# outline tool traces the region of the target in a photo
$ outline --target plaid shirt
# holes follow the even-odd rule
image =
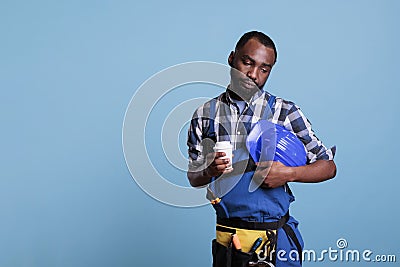
[[[216,135],[216,141],[231,141],[234,150],[245,146],[246,138],[254,125],[262,118],[267,118],[273,123],[278,124],[283,126],[297,135],[304,145],[307,151],[307,164],[311,163],[317,160],[333,160],[336,149],[336,146],[328,149],[323,144],[316,136],[311,127],[311,124],[302,112],[299,107],[292,102],[277,97],[273,105],[270,114],[268,107],[268,100],[271,95],[267,92],[260,90],[249,101],[241,114],[239,114],[239,107],[232,101],[228,90],[215,98],[216,102],[214,124]],[[193,115],[188,133],[189,170],[201,166],[205,163],[204,156],[213,150],[209,143],[203,141],[208,137],[210,124],[210,110],[211,100],[198,108]],[[264,114],[265,109],[268,113]]]

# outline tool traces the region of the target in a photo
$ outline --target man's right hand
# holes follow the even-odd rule
[[[210,183],[212,177],[217,177],[223,174],[232,172],[233,168],[226,170],[226,168],[230,166],[230,160],[222,157],[226,156],[225,152],[211,152],[206,157],[206,164],[207,162],[206,168],[199,171],[188,171],[187,174],[190,183],[193,187],[197,187],[204,186]]]
[[[216,152],[214,153],[209,153],[206,157],[207,163],[207,167],[204,172],[205,172],[205,175],[211,178],[212,177],[217,177],[223,174],[232,172],[233,169],[231,167],[228,171],[227,169],[230,165],[230,159],[226,158],[222,158],[226,156],[226,152]]]

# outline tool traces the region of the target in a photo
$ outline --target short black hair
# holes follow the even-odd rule
[[[237,50],[243,47],[249,40],[254,38],[266,47],[271,48],[274,50],[275,56],[275,63],[277,60],[277,52],[276,47],[273,41],[270,37],[263,33],[258,31],[251,31],[242,35],[242,36],[237,43],[235,47],[235,50]]]

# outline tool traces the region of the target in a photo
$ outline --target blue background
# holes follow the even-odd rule
[[[294,2],[263,1],[239,4],[231,1],[167,2],[141,1],[0,1],[0,115],[1,129],[0,178],[0,266],[189,266],[211,266],[210,241],[214,235],[212,207],[178,208],[163,204],[146,195],[132,179],[124,161],[121,142],[122,124],[125,110],[136,89],[153,74],[169,66],[187,61],[204,60],[226,63],[227,56],[240,36],[248,30],[257,29],[270,34],[278,46],[278,62],[266,87],[273,93],[296,102],[312,122],[317,133],[326,145],[337,145],[338,174],[334,180],[319,184],[296,184],[292,186],[297,199],[291,212],[301,223],[300,227],[308,249],[322,250],[336,247],[336,240],[341,237],[346,238],[350,249],[370,249],[376,254],[396,254],[398,259],[400,232],[396,223],[399,219],[396,195],[400,186],[397,167],[399,144],[397,140],[399,131],[397,102],[400,80],[398,73],[400,39],[398,33],[398,1],[308,1]],[[338,266],[346,263],[326,261],[322,263],[307,263],[306,266]],[[377,264],[373,266],[394,266],[393,264]],[[361,266],[365,263],[348,264]]]

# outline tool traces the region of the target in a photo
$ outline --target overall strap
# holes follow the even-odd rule
[[[209,125],[205,133],[205,138],[209,138],[215,142],[216,144],[217,140],[217,135],[215,131],[215,126],[216,106],[216,100],[214,97],[210,102],[209,122]],[[217,197],[214,195],[215,189],[215,185],[214,180],[215,182],[215,177],[211,177],[211,182],[208,186],[209,192],[211,192],[211,198],[214,199]],[[216,205],[212,205],[216,208],[222,209],[219,211],[223,211],[222,204],[217,203]],[[224,214],[224,211],[219,213]]]
[[[215,143],[217,140],[217,136],[215,130],[215,125],[216,107],[216,100],[214,97],[212,100],[211,98],[210,105],[209,122],[209,126],[207,134],[206,134],[208,139],[209,138],[213,140]]]
[[[272,108],[274,104],[276,97],[277,96],[271,95],[270,96],[268,102],[269,107],[272,111]]]
[[[269,111],[266,106],[265,108],[261,118],[263,120],[268,120],[268,115],[272,113],[272,108],[275,102],[276,96],[272,95],[270,95],[268,101]]]
[[[298,251],[300,260],[300,265],[302,262],[302,247],[295,233],[291,227],[287,224],[285,223],[282,227],[283,229],[290,238],[291,238],[295,245]],[[268,102],[268,104],[272,113],[272,108],[275,101],[276,97],[272,95],[270,95]],[[287,183],[285,185],[287,190],[290,195],[293,195],[290,188]]]
[[[297,249],[299,254],[299,259],[301,265],[302,263],[302,247],[293,229],[288,224],[284,224],[282,228],[294,243]]]

